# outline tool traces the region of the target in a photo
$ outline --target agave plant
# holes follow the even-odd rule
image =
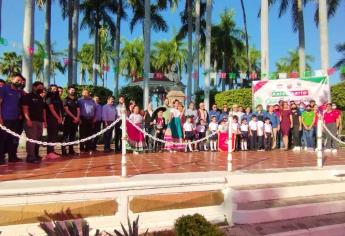
[[[78,221],[56,221],[44,223],[40,223],[40,227],[43,229],[48,236],[89,236],[90,234],[90,229],[89,225],[86,220],[81,220],[80,227],[78,227],[79,223],[76,222]],[[100,230],[97,229],[95,235],[93,236],[101,236]]]
[[[129,217],[128,218],[128,232],[126,229],[121,222],[121,225],[123,233],[119,232],[120,231],[114,230],[116,236],[139,236],[139,229],[138,225],[139,219],[139,215],[136,220],[131,224]],[[143,235],[143,236],[147,236],[148,234],[148,229]]]

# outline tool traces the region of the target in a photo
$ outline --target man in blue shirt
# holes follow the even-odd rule
[[[115,98],[113,96],[109,96],[107,100],[107,104],[103,106],[102,111],[102,117],[104,128],[105,128],[112,124],[117,118],[117,109],[114,103]],[[103,137],[104,145],[104,152],[111,152],[110,144],[111,142],[114,129],[114,127],[112,127],[112,128],[105,132]]]
[[[25,81],[24,77],[20,74],[15,74],[11,76],[11,85],[6,85],[0,88],[0,124],[6,127],[15,132],[20,133],[20,124],[22,123],[22,119],[20,106],[20,102],[23,95],[23,91],[21,89],[22,85]],[[8,158],[9,162],[17,162],[22,160],[17,157],[18,138],[12,136],[4,131],[0,130],[0,165],[5,164],[5,154],[8,153]]]
[[[79,133],[80,139],[82,139],[91,136],[93,133],[93,128],[96,121],[96,104],[92,98],[90,96],[90,92],[86,89],[85,88],[82,92],[82,96],[83,97],[78,100],[78,104],[80,109],[80,126]],[[90,152],[91,155],[92,153],[92,144],[93,146],[92,141],[93,140],[82,143],[80,143],[80,151],[83,152]]]
[[[98,104],[100,103],[100,100],[98,96],[94,96],[94,98],[93,99],[96,105],[95,116],[95,122],[93,128],[93,134],[97,133],[101,130],[102,124],[102,105]],[[99,138],[99,136],[97,136],[97,137],[93,139],[92,147],[92,151],[97,151],[97,146]]]
[[[272,127],[272,149],[275,149],[277,146],[277,135],[280,128],[280,119],[274,111],[274,107],[275,106],[272,105],[268,106],[268,111],[265,116],[265,118],[271,119],[270,120]]]
[[[217,110],[217,106],[218,105],[214,104],[213,103],[212,108],[209,112],[209,115],[210,117],[215,116],[217,118],[217,122],[220,122],[220,113],[218,109]]]

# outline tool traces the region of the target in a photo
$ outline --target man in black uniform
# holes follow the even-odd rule
[[[27,94],[23,97],[22,102],[23,114],[25,122],[25,132],[27,137],[36,140],[42,140],[43,126],[45,126],[46,120],[46,115],[45,104],[43,99],[41,95],[43,91],[44,86],[42,82],[36,81],[32,86],[32,93]],[[33,143],[27,142],[26,147],[27,157],[26,161],[30,163],[38,163],[41,161],[39,157],[39,145]]]
[[[63,128],[63,140],[64,142],[68,142],[75,141],[77,129],[78,129],[78,125],[80,121],[80,110],[78,102],[78,100],[75,95],[76,92],[74,87],[69,85],[68,90],[68,95],[65,99],[63,104],[65,113],[65,118]],[[75,155],[77,154],[74,150],[72,145],[70,146],[69,147],[69,155]],[[62,148],[62,155],[67,155],[66,147],[64,145]]]
[[[50,90],[47,95],[46,99],[47,111],[47,126],[48,142],[59,142],[59,128],[62,124],[63,120],[62,119],[62,113],[63,107],[61,99],[59,94],[58,87],[55,85],[50,85]],[[54,151],[54,147],[52,146],[48,146],[47,149],[47,159],[55,159],[59,157],[59,155]]]

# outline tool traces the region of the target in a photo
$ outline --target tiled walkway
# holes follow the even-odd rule
[[[53,161],[42,161],[40,165],[23,163],[11,164],[0,166],[0,181],[4,181],[24,179],[74,178],[81,177],[110,176],[117,176],[121,175],[121,154],[106,154],[99,152],[91,156],[87,155],[83,155],[73,158],[60,159]],[[144,174],[179,173],[190,172],[226,171],[228,166],[226,153],[198,152],[200,153],[150,153],[138,155],[127,154],[127,174],[130,176]],[[260,170],[276,168],[307,167],[316,167],[316,153],[303,151],[297,152],[276,150],[269,152],[237,152],[233,153],[232,171],[245,170]],[[335,153],[329,153],[324,155],[324,164],[328,166],[333,165],[345,165],[345,148]]]

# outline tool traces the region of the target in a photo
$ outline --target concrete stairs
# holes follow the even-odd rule
[[[345,236],[345,180],[342,178],[316,179],[314,180],[263,184],[253,185],[244,185],[232,187],[233,191],[233,207],[232,220],[235,225],[226,229],[227,235],[250,236],[262,235],[287,236],[314,236],[318,235],[337,236]]]

